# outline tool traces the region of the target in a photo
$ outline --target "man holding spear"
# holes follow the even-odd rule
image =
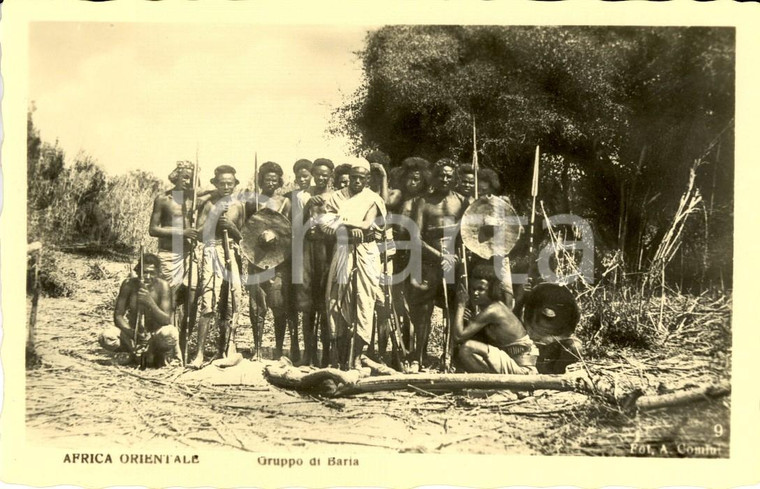
[[[271,308],[274,320],[275,338],[274,360],[282,357],[285,334],[290,328],[290,359],[298,362],[300,355],[297,331],[293,323],[290,299],[290,287],[291,281],[290,260],[275,266],[272,276],[266,276],[266,271],[253,263],[249,264],[248,270],[249,282],[249,309],[253,315],[251,319],[254,335],[254,353],[259,353],[261,335],[267,310]],[[283,185],[283,171],[280,165],[275,162],[268,161],[262,164],[255,175],[256,189],[261,189],[261,194],[256,193],[253,201],[246,202],[246,216],[252,216],[264,209],[275,211],[290,219],[291,213],[291,201],[286,195],[275,194]],[[279,246],[275,240],[274,245]]]
[[[297,311],[302,313],[302,326],[305,349],[302,361],[303,365],[315,365],[317,361],[317,352],[318,336],[322,337],[322,365],[327,367],[329,355],[329,332],[325,315],[325,299],[324,294],[330,255],[327,237],[318,225],[325,212],[325,204],[329,194],[328,186],[335,166],[331,160],[324,158],[319,158],[314,161],[311,171],[314,184],[307,189],[297,193],[294,201],[293,220],[294,235],[300,224],[306,225],[302,254],[302,276],[300,281],[295,280],[296,269],[294,267],[294,301]],[[297,250],[293,255],[295,260]]]
[[[455,252],[455,244],[459,223],[466,207],[466,201],[464,197],[453,190],[456,184],[456,173],[457,165],[451,160],[446,159],[438,161],[433,171],[433,188],[431,193],[421,198],[417,206],[414,220],[421,232],[422,250],[421,280],[416,280],[413,275],[407,296],[416,337],[416,349],[411,370],[421,367],[423,362],[431,327],[431,317],[437,298],[444,311],[444,319],[448,326],[451,317],[446,317],[453,307],[454,291],[452,287],[457,265],[462,261]]]
[[[245,211],[243,203],[232,198],[236,186],[240,183],[236,176],[236,170],[228,165],[221,165],[214,170],[215,177],[210,182],[217,188],[202,207],[197,225],[198,233],[202,231],[203,247],[203,258],[199,268],[198,284],[199,288],[199,312],[201,316],[198,327],[198,345],[196,354],[190,366],[198,368],[204,363],[204,348],[209,326],[214,317],[215,313],[219,313],[219,341],[216,358],[236,354],[234,338],[238,320],[239,311],[233,310],[232,304],[240,305],[241,285],[239,270],[239,254],[238,243],[241,238],[240,230],[244,223]],[[229,239],[228,253],[232,259],[225,261],[225,252],[224,239],[225,231]]]
[[[135,361],[141,361],[145,367],[160,367],[171,364],[181,364],[181,356],[178,343],[179,335],[177,328],[171,324],[171,290],[168,282],[158,277],[161,264],[159,257],[152,254],[144,254],[135,267],[136,277],[128,278],[121,284],[114,311],[114,324],[100,333],[98,340],[103,349],[115,352],[129,352]]]
[[[181,347],[184,358],[187,327],[186,329],[185,322],[189,317],[191,310],[190,306],[194,292],[191,286],[192,262],[192,251],[197,239],[198,233],[194,226],[196,202],[195,182],[197,178],[197,157],[195,165],[189,161],[178,161],[175,168],[168,177],[174,187],[155,198],[149,229],[150,236],[158,238],[158,253],[161,277],[169,282],[171,288],[173,303],[176,309],[175,324],[180,325]],[[177,307],[182,304],[184,308]],[[188,285],[184,286],[186,280]]]

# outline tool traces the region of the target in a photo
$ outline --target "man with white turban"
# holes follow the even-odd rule
[[[375,303],[382,298],[380,279],[382,269],[377,240],[385,224],[386,209],[382,198],[367,187],[370,165],[365,159],[359,159],[352,163],[349,186],[332,193],[326,204],[322,224],[323,231],[338,237],[328,275],[326,296],[328,317],[333,345],[331,349],[331,364],[335,366],[339,362],[349,368],[361,368],[360,356],[365,346],[370,342]],[[353,365],[347,365],[353,352]],[[350,346],[353,335],[354,345],[352,353]]]

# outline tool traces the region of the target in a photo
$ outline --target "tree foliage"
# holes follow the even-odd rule
[[[668,224],[668,212],[676,206],[695,160],[701,160],[697,181],[706,202],[712,202],[711,213],[733,212],[734,29],[722,28],[549,27],[453,26],[391,26],[369,33],[363,52],[364,84],[335,115],[333,130],[351,136],[358,150],[381,149],[396,163],[413,154],[434,160],[445,156],[468,162],[472,157],[472,125],[477,125],[477,145],[480,164],[497,169],[519,211],[527,211],[534,149],[540,144],[543,166],[540,194],[551,212],[572,212],[592,221],[599,244],[622,249],[629,265],[646,258]],[[715,236],[732,235],[731,218],[717,218]],[[730,255],[731,243],[721,243],[722,252]]]
[[[67,165],[65,152],[56,143],[52,144],[44,141],[33,123],[33,109],[28,112],[27,193],[27,232],[29,240],[42,240],[46,243],[55,245],[86,244],[124,251],[135,250],[140,244],[151,245],[147,238],[148,223],[153,199],[161,190],[161,181],[149,172],[137,171],[113,177],[109,177],[91,156],[81,152]]]

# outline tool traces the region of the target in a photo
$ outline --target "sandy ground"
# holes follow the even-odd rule
[[[111,322],[110,304],[126,271],[126,264],[97,260],[105,275],[98,279],[89,278],[94,259],[70,256],[68,265],[78,277],[77,293],[71,298],[41,298],[35,343],[42,364],[27,371],[27,439],[47,446],[74,447],[84,442],[133,447],[195,447],[259,451],[309,450],[318,447],[321,453],[401,452],[426,453],[636,455],[632,445],[652,444],[657,448],[667,446],[661,456],[694,456],[686,447],[708,445],[717,449],[701,455],[728,457],[730,397],[684,407],[664,409],[626,416],[578,393],[540,391],[519,394],[470,391],[454,394],[431,395],[415,392],[385,392],[338,399],[324,399],[276,388],[267,382],[261,373],[266,362],[246,361],[227,371],[211,366],[196,372],[180,368],[141,371],[120,365],[118,357],[101,349],[96,342],[98,332]],[[727,379],[730,366],[730,338],[717,356],[714,347],[703,351],[688,351],[676,343],[660,352],[613,351],[608,358],[587,363],[593,372],[636,379],[651,392],[659,386],[676,389]],[[251,340],[248,317],[244,314],[239,346],[247,358]],[[272,341],[271,329],[264,338]]]

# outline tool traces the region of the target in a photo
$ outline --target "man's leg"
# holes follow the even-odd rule
[[[195,358],[187,365],[196,368],[200,368],[204,361],[204,349],[210,324],[214,318],[214,308],[216,304],[216,294],[215,292],[217,280],[214,270],[215,249],[212,247],[206,247],[203,251],[202,259],[198,271],[198,298],[197,307],[200,318],[198,322],[197,349]]]
[[[273,355],[275,359],[279,359],[283,354],[283,350],[284,340],[287,328],[287,319],[284,313],[278,312],[277,314],[273,314],[274,318],[275,342],[275,347]]]
[[[115,326],[111,325],[99,333],[98,340],[100,346],[105,349],[112,352],[131,352],[133,349],[133,342],[132,338],[129,338],[127,332],[123,331]]]
[[[361,369],[362,367],[361,358],[364,348],[367,344],[362,338],[357,335],[354,341],[353,358],[353,365],[350,366],[350,368]]]
[[[214,312],[209,312],[201,315],[201,317],[198,323],[197,348],[196,354],[193,360],[189,364],[190,367],[200,368],[204,361],[204,348],[210,323],[211,323],[214,318]]]
[[[414,327],[416,348],[414,355],[413,361],[418,362],[418,366],[422,366],[427,349],[427,345],[431,327],[431,319],[434,305],[431,298],[429,303],[415,304],[410,311],[411,321]]]
[[[153,364],[146,366],[159,368],[168,365],[172,365],[182,366],[181,354],[179,348],[179,331],[174,325],[167,325],[162,327],[154,333],[150,340],[148,349],[152,353],[154,360]]]
[[[407,297],[410,307],[409,314],[415,337],[415,350],[412,360],[412,371],[422,367],[427,350],[427,345],[431,329],[431,321],[436,297],[441,287],[442,270],[430,263],[423,263],[421,272],[422,283],[417,283],[413,278],[407,290]]]
[[[390,332],[390,312],[384,303],[377,303],[375,308],[377,321],[377,356],[379,361],[385,363],[385,358]]]
[[[301,311],[302,319],[302,328],[304,343],[304,355],[301,363],[304,365],[314,366],[317,356],[317,344],[316,317],[314,317],[312,309],[310,305],[306,307],[302,306],[298,309]]]
[[[486,360],[488,357],[488,345],[473,340],[469,340],[459,346],[457,352],[457,358],[466,372],[471,373],[493,373],[494,371]]]
[[[317,320],[317,328],[319,328],[322,347],[322,353],[320,365],[323,368],[331,366],[331,360],[334,356],[335,348],[334,349],[335,337],[331,332],[330,321],[326,314],[323,312]]]

